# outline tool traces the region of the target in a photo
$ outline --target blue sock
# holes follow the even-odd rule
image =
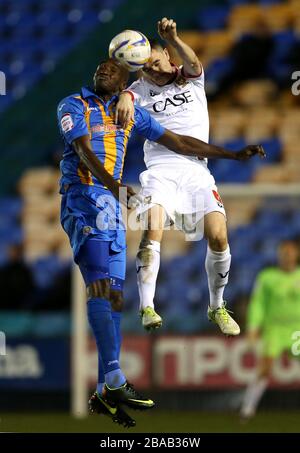
[[[126,379],[124,375],[120,369],[116,369],[105,374],[105,381],[107,385],[111,388],[114,388],[122,386],[126,381]],[[121,335],[120,323],[121,325],[121,312],[112,312],[112,318],[114,322],[115,328],[116,339],[117,347],[117,354],[119,360],[121,345],[122,338]]]
[[[114,322],[116,334],[117,346],[117,350],[118,360],[120,355],[121,343],[122,339],[121,334],[120,323],[121,325],[121,312],[112,312],[112,318]],[[101,354],[98,353],[98,381],[96,389],[96,390],[100,396],[101,395],[103,390],[105,379],[103,360],[102,359]],[[109,386],[113,387],[120,386],[118,385],[113,385],[112,381],[111,380],[115,381],[114,376],[109,376],[108,379],[110,382],[110,386],[108,382],[107,382]],[[125,376],[122,381],[120,385],[122,385],[125,379]],[[119,378],[116,378],[116,381],[119,382]]]
[[[121,321],[122,313],[120,312],[112,312],[112,317],[114,322],[116,334],[117,346],[118,359],[119,359],[122,340],[121,331]]]
[[[114,388],[121,387],[126,381],[126,379],[124,375],[120,369],[115,369],[105,374],[105,382],[108,386],[110,388]]]
[[[103,370],[105,374],[117,369],[119,369],[118,350],[118,343],[116,337],[116,332],[114,322],[112,318],[111,305],[109,301],[99,298],[94,298],[89,300],[87,304],[88,319],[96,340],[98,354],[101,355],[103,363]]]

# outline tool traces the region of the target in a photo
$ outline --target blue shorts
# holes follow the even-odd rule
[[[126,251],[125,249],[120,252],[115,252],[111,250],[111,243],[94,237],[84,242],[78,254],[77,259],[78,264],[86,285],[88,285],[97,280],[102,279],[110,279],[110,288],[112,289],[121,291],[123,288],[123,284],[125,279],[126,267]]]
[[[78,184],[74,184],[63,194],[61,204],[61,223],[63,228],[69,237],[74,256],[74,260],[80,267],[86,282],[90,283],[95,280],[101,278],[115,278],[125,280],[126,258],[126,231],[122,220],[120,204],[109,191],[103,188]],[[85,268],[90,270],[88,272],[83,269]]]

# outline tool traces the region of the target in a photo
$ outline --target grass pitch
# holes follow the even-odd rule
[[[123,428],[112,422],[109,418],[95,414],[82,419],[76,419],[65,413],[40,413],[36,414],[30,413],[0,413],[0,432],[35,433],[120,433],[126,432],[131,433],[244,433],[285,433],[300,432],[299,416],[300,412],[273,412],[259,412],[255,418],[246,424],[241,424],[237,415],[233,413],[220,413],[189,411],[164,411],[154,410],[146,413],[136,412],[131,412],[137,423],[136,427],[128,429]]]

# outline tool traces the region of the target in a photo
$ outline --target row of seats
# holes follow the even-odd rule
[[[251,30],[247,35],[246,33],[241,37],[237,37],[232,29],[227,30],[209,31],[204,33],[197,31],[190,31],[180,32],[180,37],[194,49],[205,68],[206,78],[208,85],[217,84],[232,70],[234,60],[230,57],[230,51],[237,42],[244,39],[252,35]],[[291,67],[288,61],[290,54],[293,50],[293,48],[299,45],[299,33],[295,31],[287,29],[270,34],[272,41],[272,49],[265,63],[265,75],[280,84],[287,77],[291,71]],[[173,49],[169,47],[172,59],[178,63],[180,62]]]
[[[230,284],[226,289],[225,297],[229,302],[229,306],[236,309],[241,298],[250,294],[258,271],[266,266],[276,263],[276,247],[282,239],[300,237],[300,217],[297,207],[297,199],[282,198],[281,202],[271,198],[263,204],[247,204],[248,218],[244,217],[244,224],[237,222],[236,227],[232,226],[232,219],[240,210],[244,202],[233,205],[225,203],[228,213],[229,239],[232,256],[232,265],[230,275]],[[185,248],[179,248],[179,240],[170,242],[170,235],[167,239],[166,246],[175,250],[177,254],[169,259],[163,248],[156,297],[158,309],[167,320],[163,327],[168,331],[176,331],[191,333],[207,328],[206,312],[208,297],[207,281],[204,266],[206,251],[206,241],[188,243],[180,239]],[[39,249],[40,256],[36,255],[34,238],[41,242],[46,240],[41,237],[31,238],[33,242],[25,241],[30,231],[26,225],[27,219],[23,216],[23,230],[20,229],[19,220],[27,209],[26,205],[38,201],[41,210],[53,209],[50,202],[46,209],[40,203],[40,199],[31,198],[40,181],[40,191],[46,190],[48,194],[44,199],[46,202],[51,184],[51,180],[45,169],[40,172],[45,178],[40,179],[35,175],[29,173],[20,184],[24,199],[8,197],[0,201],[0,235],[1,265],[5,264],[5,249],[10,241],[14,242],[11,232],[17,226],[27,247],[29,263],[34,275],[37,288],[42,291],[47,291],[71,263],[70,258],[66,259],[57,253],[51,255],[50,250]],[[129,255],[125,290],[126,302],[125,331],[136,331],[141,328],[137,316],[138,290],[137,292],[134,255],[137,249],[137,242],[133,244],[128,233]],[[40,229],[46,238],[48,237],[47,229],[50,225],[40,224]],[[36,213],[33,209],[30,213],[37,223]],[[64,234],[63,238],[69,251],[70,247]],[[58,224],[54,227],[58,231],[62,230]],[[31,186],[35,178],[36,186]],[[182,325],[182,316],[186,321]],[[33,253],[28,249],[33,246]],[[62,325],[58,322],[58,328]]]
[[[71,50],[97,25],[111,20],[115,8],[119,6],[122,0],[85,0],[44,1],[21,0],[17,1],[2,1],[0,5],[0,39],[1,69],[7,75],[7,95],[2,97],[0,104],[0,112],[5,110],[13,101],[24,96],[28,90],[36,84],[40,78],[54,69],[58,61]]]
[[[232,5],[232,1],[222,5],[213,5],[202,8],[196,16],[196,21],[199,29],[204,31],[222,29],[226,26],[235,32],[239,33],[251,30],[252,27],[256,25],[259,20],[263,19],[271,29],[276,31],[285,28],[293,26],[299,31],[300,22],[299,5],[297,0],[292,0],[283,3],[282,1],[259,1],[255,4],[248,2],[240,2],[241,4]]]

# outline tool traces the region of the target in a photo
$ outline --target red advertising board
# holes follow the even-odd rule
[[[248,344],[242,337],[230,339],[220,336],[125,336],[122,347],[121,364],[127,378],[141,388],[154,386],[161,389],[178,389],[233,388],[246,386],[252,380],[256,372],[257,351],[249,350]],[[292,360],[285,356],[275,362],[272,374],[271,387],[277,387],[296,388],[300,387],[300,360]],[[90,357],[93,363],[94,372],[90,382],[96,382],[97,364],[96,350],[92,346]]]

